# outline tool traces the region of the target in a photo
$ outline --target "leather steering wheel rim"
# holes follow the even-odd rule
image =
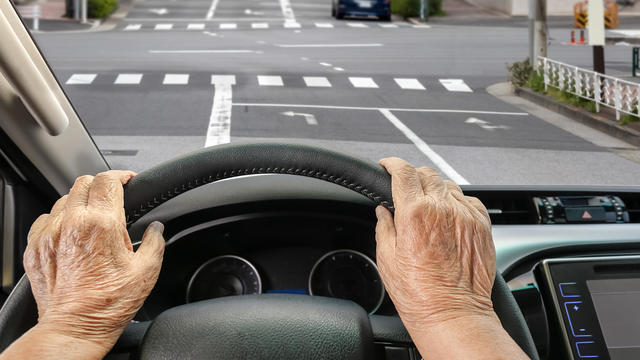
[[[154,208],[182,193],[206,184],[235,177],[256,174],[286,174],[311,177],[334,183],[363,195],[394,212],[391,191],[391,177],[380,165],[331,150],[298,144],[270,143],[234,143],[199,150],[160,164],[137,175],[125,187],[125,210],[128,227]],[[24,276],[17,284],[0,311],[0,352],[37,322],[37,310],[28,279]],[[530,333],[523,316],[501,274],[497,273],[492,293],[494,308],[504,328],[529,357],[537,359],[538,355]]]

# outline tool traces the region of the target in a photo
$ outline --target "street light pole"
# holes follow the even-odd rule
[[[593,46],[593,67],[595,72],[605,74],[604,48],[605,41],[604,20],[604,0],[590,0],[588,6],[588,13],[589,45]]]
[[[529,57],[534,69],[537,69],[538,65],[537,58],[540,56],[547,57],[547,32],[546,9],[546,0],[529,0],[529,43],[530,47],[529,52]]]

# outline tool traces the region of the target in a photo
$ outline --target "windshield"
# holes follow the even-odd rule
[[[307,143],[349,153],[374,161],[386,156],[399,156],[418,166],[430,166],[458,184],[556,184],[637,185],[640,174],[637,78],[632,76],[634,47],[640,26],[631,6],[619,6],[605,2],[605,46],[598,46],[598,34],[580,29],[581,12],[572,1],[549,1],[543,14],[532,12],[523,1],[453,0],[43,0],[34,2],[27,1],[16,5],[85,125],[112,168],[140,171],[186,152],[230,142],[272,140]],[[594,66],[608,76],[594,74]]]

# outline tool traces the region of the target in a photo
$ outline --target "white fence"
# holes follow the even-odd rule
[[[620,120],[621,113],[637,116],[640,112],[638,107],[640,103],[640,84],[616,78],[543,57],[538,57],[538,69],[542,70],[544,77],[545,90],[550,86],[573,94],[588,100],[594,101],[596,105],[596,111],[599,111],[599,105],[603,105],[614,109],[616,113],[616,119]]]
[[[23,18],[32,18],[33,23],[32,28],[32,30],[39,30],[40,7],[41,6],[35,5],[31,6],[18,6],[17,9],[20,14]]]

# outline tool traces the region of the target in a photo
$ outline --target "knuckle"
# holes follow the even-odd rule
[[[90,175],[83,175],[77,178],[76,179],[74,185],[76,184],[85,183],[93,181],[94,177]]]

